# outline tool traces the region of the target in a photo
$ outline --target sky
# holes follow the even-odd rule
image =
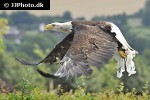
[[[31,13],[37,15],[61,15],[66,11],[71,11],[73,18],[79,17],[83,17],[83,16],[87,19],[89,19],[97,15],[99,16],[106,15],[112,15],[124,13],[124,12],[130,15],[136,12],[140,9],[144,7],[145,3],[146,0],[51,0],[51,10],[36,11],[34,10],[28,11]],[[7,11],[8,13],[12,13],[12,11]]]

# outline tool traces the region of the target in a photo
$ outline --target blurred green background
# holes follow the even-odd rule
[[[34,88],[37,87],[42,90],[46,90],[51,92],[55,90],[60,83],[66,90],[75,89],[78,85],[83,86],[87,88],[87,91],[94,92],[101,91],[107,89],[113,89],[115,90],[120,82],[124,82],[124,87],[125,85],[124,91],[128,90],[131,91],[134,87],[137,91],[141,92],[145,83],[150,81],[150,49],[150,0],[146,0],[145,7],[134,13],[135,14],[128,15],[125,13],[108,16],[95,16],[90,20],[103,20],[110,21],[116,24],[121,30],[128,42],[133,48],[140,53],[134,59],[137,72],[136,74],[129,77],[125,72],[123,77],[119,79],[116,76],[116,61],[113,59],[111,59],[109,64],[107,64],[101,69],[93,67],[93,73],[90,77],[86,78],[80,78],[75,80],[71,80],[57,79],[58,80],[48,79],[44,78],[38,74],[35,67],[31,67],[22,65],[15,60],[15,57],[23,57],[32,61],[36,61],[43,58],[50,52],[60,39],[61,39],[67,34],[50,31],[44,31],[44,25],[48,23],[56,22],[63,22],[73,20],[85,20],[84,16],[76,18],[72,18],[72,12],[67,11],[61,16],[53,16],[49,15],[37,16],[31,14],[25,11],[18,12],[14,12],[8,15],[4,10],[0,15],[0,88],[9,88],[21,90],[24,83],[22,83],[24,79],[28,80],[30,85]],[[46,72],[50,73],[54,73],[60,66],[56,64],[51,65],[47,64],[42,64],[37,67]]]

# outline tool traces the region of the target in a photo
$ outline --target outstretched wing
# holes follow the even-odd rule
[[[56,62],[56,58],[59,58],[61,60],[64,56],[68,50],[71,45],[72,40],[73,40],[74,35],[75,34],[71,33],[69,34],[61,41],[57,44],[54,48],[45,58],[38,62],[30,62],[23,59],[17,58],[16,59],[16,60],[25,65],[37,65],[41,63],[48,63],[52,64],[52,63]]]
[[[64,77],[68,78],[77,77],[83,75],[90,75],[92,72],[92,68],[91,70],[90,65],[99,67],[108,62],[109,60],[113,55],[117,48],[117,45],[116,40],[112,34],[111,32],[102,29],[98,26],[93,26],[81,24],[77,25],[77,23],[75,27],[74,25],[74,38],[72,42],[72,44],[66,54],[61,61],[62,63],[61,67],[59,68],[57,72],[50,76],[57,77]]]

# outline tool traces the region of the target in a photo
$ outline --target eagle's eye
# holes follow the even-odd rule
[[[54,24],[50,24],[54,27],[57,25]]]

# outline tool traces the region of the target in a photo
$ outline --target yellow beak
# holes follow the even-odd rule
[[[51,30],[55,27],[51,24],[48,24],[45,26],[45,30]]]

